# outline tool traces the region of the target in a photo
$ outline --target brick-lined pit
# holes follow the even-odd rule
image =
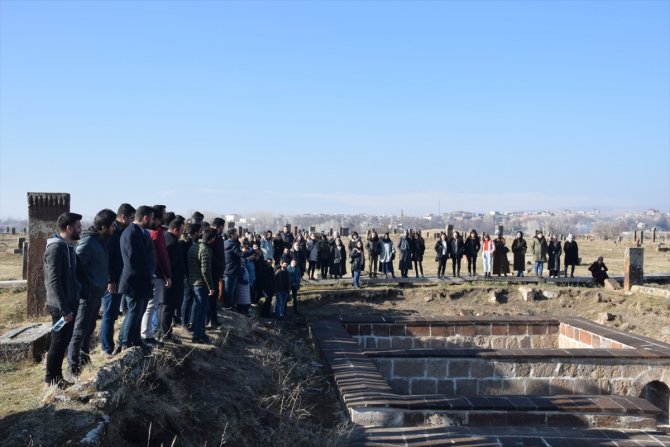
[[[312,323],[311,329],[334,373],[343,401],[355,422],[372,425],[408,425],[419,424],[436,415],[451,425],[490,425],[529,424],[550,425],[649,428],[659,411],[638,396],[658,395],[659,385],[670,383],[670,346],[647,338],[630,335],[577,318],[554,319],[537,317],[463,317],[443,318],[379,317],[375,318],[350,318],[318,327],[322,322]],[[664,420],[667,424],[667,392],[655,403],[665,409]],[[651,393],[648,386],[651,382],[655,384]]]

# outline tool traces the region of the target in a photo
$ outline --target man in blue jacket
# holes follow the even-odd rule
[[[83,365],[90,362],[90,339],[95,327],[101,303],[101,299],[108,287],[108,257],[107,240],[113,233],[116,213],[109,209],[103,209],[95,216],[93,226],[83,232],[81,239],[76,247],[77,263],[77,277],[81,285],[78,308],[74,326],[73,335],[68,350],[69,373],[74,376],[78,376]]]
[[[78,240],[81,229],[81,215],[67,212],[60,215],[57,221],[58,232],[48,239],[44,256],[44,273],[46,292],[46,306],[52,318],[53,325],[63,318],[66,324],[58,331],[52,331],[50,345],[46,359],[46,367],[45,384],[54,385],[64,388],[71,385],[63,379],[62,366],[64,356],[72,336],[78,304],[78,292],[79,286],[76,275],[76,255],[72,242]]]
[[[123,262],[123,267],[119,282],[119,290],[127,304],[127,312],[121,328],[121,343],[122,349],[134,346],[144,346],[141,341],[141,321],[144,310],[144,302],[153,296],[153,282],[156,265],[153,243],[148,231],[153,220],[153,208],[145,205],[138,208],[135,214],[135,221],[122,232],[120,243]]]

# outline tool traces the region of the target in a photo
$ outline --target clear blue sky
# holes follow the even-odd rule
[[[126,201],[134,205],[162,203],[179,212],[196,209],[242,214],[262,210],[278,213],[426,213],[462,209],[474,211],[600,207],[670,209],[670,3],[666,1],[560,1],[300,2],[58,1],[0,1],[0,216],[26,216],[26,191],[71,192],[73,210],[88,215]]]

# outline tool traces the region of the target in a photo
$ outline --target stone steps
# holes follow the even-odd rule
[[[361,399],[351,399],[347,402],[353,422],[366,426],[417,426],[429,424],[435,424],[447,426],[490,426],[600,428],[614,428],[656,430],[656,421],[660,410],[645,400],[637,397],[608,395],[521,396],[517,395],[475,396],[443,395],[417,395],[407,396],[381,392],[376,395],[369,393]]]
[[[603,446],[624,447],[633,446],[640,447],[661,447],[670,445],[670,436],[664,432],[614,429],[569,429],[536,427],[529,427],[522,430],[514,427],[403,427],[401,428],[358,428],[350,435],[348,446],[353,447],[401,447],[471,446],[522,446],[567,447]]]

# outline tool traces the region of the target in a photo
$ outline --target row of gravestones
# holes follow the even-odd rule
[[[11,227],[7,226],[6,229],[5,233],[14,235],[17,234],[17,230],[16,227]],[[23,234],[27,233],[26,232],[26,228],[23,228]]]

